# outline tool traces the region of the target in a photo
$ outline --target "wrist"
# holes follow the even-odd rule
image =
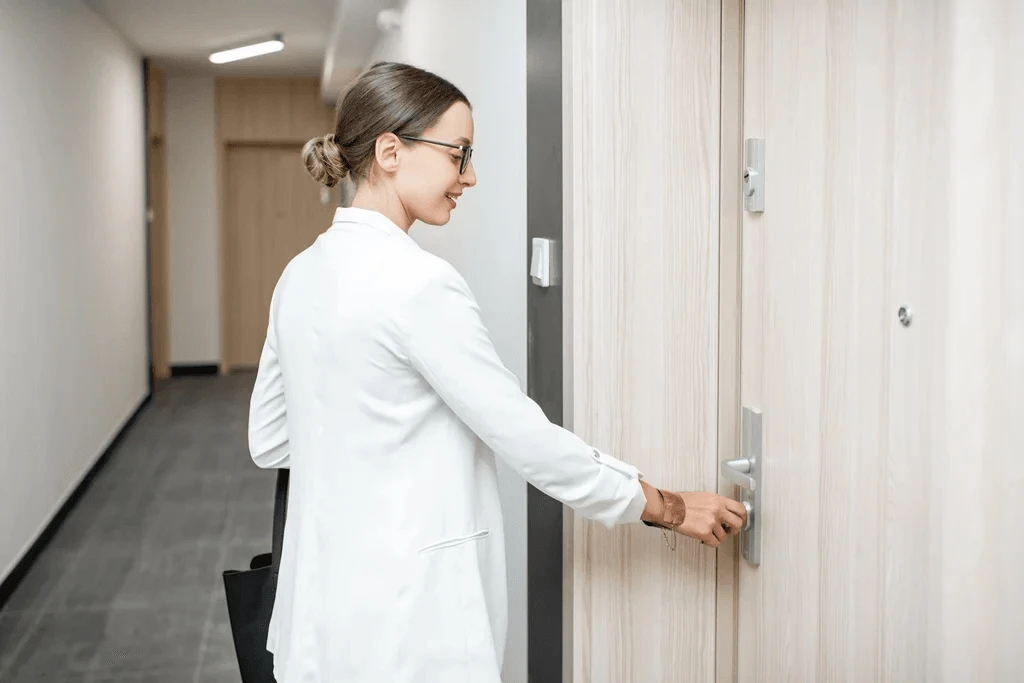
[[[641,516],[641,521],[648,526],[654,526],[673,530],[684,522],[686,513],[686,505],[680,493],[668,492],[641,482],[647,499],[647,504]]]
[[[663,492],[658,488],[641,481],[647,501],[647,504],[641,516],[641,521],[648,526],[652,526],[665,527],[665,516],[666,506]]]

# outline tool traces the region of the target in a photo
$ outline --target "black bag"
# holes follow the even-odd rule
[[[289,469],[279,469],[277,473],[271,553],[258,555],[252,559],[249,570],[226,570],[223,574],[228,612],[242,683],[275,683],[273,672],[273,656],[266,648],[270,620],[274,603],[282,547],[288,495]]]

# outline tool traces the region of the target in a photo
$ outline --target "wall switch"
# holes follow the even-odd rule
[[[541,287],[549,287],[558,283],[559,265],[559,252],[557,246],[557,241],[545,238],[532,238],[532,251],[530,269],[530,275],[533,283]]]

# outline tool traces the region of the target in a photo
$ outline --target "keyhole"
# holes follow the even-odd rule
[[[753,197],[756,190],[752,183],[753,178],[757,173],[754,169],[747,167],[744,172],[743,175],[744,192],[746,197]]]
[[[898,312],[898,316],[901,323],[904,327],[908,327],[911,325],[913,318],[913,313],[911,309],[907,306],[901,306]]]

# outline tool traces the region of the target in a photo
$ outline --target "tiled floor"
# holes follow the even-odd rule
[[[0,683],[50,682],[218,683],[240,681],[228,624],[221,575],[224,568],[244,569],[253,555],[269,551],[275,473],[257,469],[248,457],[245,426],[253,375],[175,379],[161,387],[0,614]]]

